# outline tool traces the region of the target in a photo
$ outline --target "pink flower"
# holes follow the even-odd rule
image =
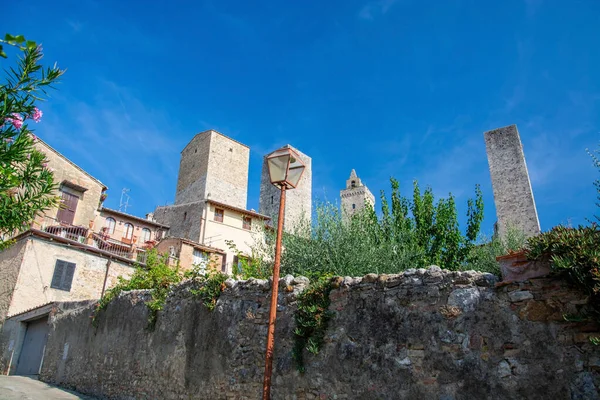
[[[12,138],[5,138],[4,141],[6,143],[13,143],[14,141],[14,139]]]
[[[29,117],[32,119],[37,123],[39,123],[43,115],[42,111],[35,107],[34,110],[33,114]]]
[[[33,142],[36,142],[37,140],[37,136],[32,134],[32,138]]]
[[[45,168],[49,165],[47,164],[49,163],[45,162],[41,164],[43,165],[42,166]]]
[[[21,129],[21,128],[23,124],[23,119],[21,115],[17,113],[13,113],[12,112],[11,117],[6,118],[6,121],[10,122],[16,129]]]

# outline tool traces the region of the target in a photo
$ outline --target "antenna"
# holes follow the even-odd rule
[[[129,203],[130,197],[127,193],[131,190],[127,188],[123,188],[121,194],[119,209],[121,212],[123,207],[123,212],[127,212],[127,207],[129,207]]]

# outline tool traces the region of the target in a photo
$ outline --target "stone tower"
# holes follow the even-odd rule
[[[347,219],[364,208],[367,203],[374,207],[375,201],[373,194],[369,191],[368,187],[363,184],[353,168],[349,178],[346,182],[346,188],[340,191],[341,203],[342,211],[344,219]]]
[[[540,226],[522,145],[516,125],[508,126],[485,132],[484,135],[488,160],[492,183],[497,217],[497,234],[502,238],[506,233],[508,227],[514,227],[523,231],[527,237],[534,236],[540,232]]]
[[[311,221],[312,205],[312,159],[308,156],[288,144],[283,147],[287,147],[297,152],[301,159],[305,164],[305,169],[297,188],[286,191],[286,197],[284,223],[284,229],[288,232],[293,232],[296,224],[303,217],[309,222]],[[280,190],[271,184],[269,176],[267,164],[265,155],[262,168],[259,203],[259,213],[272,217],[275,222],[279,213]]]
[[[212,129],[198,134],[182,150],[175,199],[175,205],[184,204],[204,200],[209,198],[236,207],[246,209],[248,184],[249,152],[249,147],[236,141]]]
[[[153,218],[158,222],[170,226],[169,236],[184,238],[201,243],[201,233],[202,219],[206,209],[206,200],[217,201],[238,208],[246,209],[248,180],[249,156],[249,147],[234,140],[214,130],[209,130],[197,134],[182,150],[174,205],[156,207]]]

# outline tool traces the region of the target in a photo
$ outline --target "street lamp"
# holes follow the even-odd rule
[[[284,220],[285,200],[286,190],[297,188],[305,168],[305,164],[300,158],[297,152],[288,147],[284,147],[275,151],[267,156],[267,164],[270,180],[273,185],[279,188],[281,192],[280,197],[279,211],[274,262],[268,330],[266,350],[265,368],[263,386],[263,400],[270,400],[270,396],[273,356],[275,325],[277,306],[281,251],[282,233]]]

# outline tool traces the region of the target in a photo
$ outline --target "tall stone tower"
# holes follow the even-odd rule
[[[346,182],[346,188],[340,191],[341,203],[342,211],[344,219],[348,219],[356,213],[364,209],[365,205],[368,204],[374,206],[375,202],[375,198],[368,188],[368,187],[363,184],[353,168],[349,178]]]
[[[201,243],[201,230],[202,220],[206,207],[206,200],[217,201],[238,208],[246,209],[248,180],[249,156],[249,147],[234,140],[214,130],[209,130],[197,134],[182,150],[174,205],[156,207],[154,214],[154,219],[159,222],[170,226],[169,236],[184,238]]]
[[[209,198],[233,206],[246,209],[247,200],[249,157],[249,147],[236,141],[213,130],[208,130],[197,134],[186,146],[182,151],[181,156],[175,200],[176,205],[194,202]]]
[[[516,124],[485,132],[484,135],[488,160],[492,183],[497,217],[497,234],[502,238],[506,233],[508,228],[512,226],[523,231],[527,237],[540,233],[540,226],[522,145]]]
[[[303,217],[309,222],[311,221],[312,205],[312,159],[308,156],[288,144],[284,147],[290,148],[298,153],[301,159],[305,164],[305,169],[297,188],[286,191],[286,196],[284,220],[284,228],[286,232],[293,232],[297,223]],[[271,184],[265,155],[262,168],[259,203],[259,213],[272,217],[274,222],[278,217],[280,198],[280,190]]]

